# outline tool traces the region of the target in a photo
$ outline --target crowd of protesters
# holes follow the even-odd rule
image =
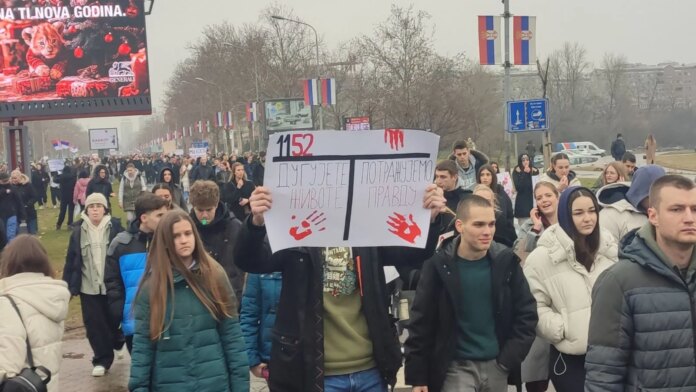
[[[405,367],[405,381],[415,392],[506,391],[510,384],[531,392],[546,391],[552,383],[556,391],[696,390],[696,366],[692,358],[696,343],[696,186],[691,178],[670,174],[654,163],[637,168],[634,156],[619,145],[611,147],[617,161],[607,164],[593,190],[582,186],[565,153],[555,153],[546,172],[534,167],[534,150],[521,154],[507,176],[513,191],[503,186],[501,168],[467,141],[454,142],[449,159],[438,162],[422,203],[431,216],[425,248],[336,246],[292,248],[271,252],[263,215],[273,207],[273,195],[263,184],[265,155],[203,157],[195,159],[163,155],[69,161],[61,171],[47,172],[43,163],[34,165],[30,176],[17,171],[0,174],[0,216],[7,246],[0,261],[0,303],[0,380],[13,378],[28,366],[25,339],[35,359],[52,375],[48,390],[57,391],[60,345],[69,297],[79,296],[88,341],[93,351],[91,376],[104,377],[116,359],[131,355],[130,391],[249,391],[249,375],[266,379],[271,391],[383,392],[394,387],[400,367]],[[17,235],[21,221],[33,235],[38,227],[36,209],[48,205],[48,189],[60,209],[56,230],[66,220],[71,231],[62,282],[55,279],[44,249],[32,236]],[[384,266],[396,266],[402,282],[401,292],[386,281]],[[395,318],[408,330],[406,341],[399,341]],[[115,204],[125,212],[124,222],[112,215]]]

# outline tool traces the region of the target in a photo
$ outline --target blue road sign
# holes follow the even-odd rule
[[[537,100],[514,101],[508,102],[507,127],[509,132],[518,132],[531,131],[548,130],[548,125],[547,114],[548,100],[544,99],[535,99]]]

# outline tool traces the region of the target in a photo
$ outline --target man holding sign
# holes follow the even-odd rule
[[[442,190],[431,184],[437,141],[435,135],[426,135],[425,139],[433,137],[435,149],[425,154],[416,152],[424,144],[413,142],[420,136],[417,131],[384,130],[384,140],[381,133],[372,130],[361,135],[333,132],[315,132],[311,134],[273,134],[268,146],[280,144],[276,157],[269,154],[264,182],[268,187],[257,187],[250,199],[252,215],[246,220],[238,242],[236,262],[243,270],[254,273],[283,272],[283,288],[278,309],[269,368],[271,391],[355,391],[382,392],[396,383],[396,374],[403,361],[394,325],[388,313],[388,297],[383,268],[387,264],[420,264],[432,254],[437,240],[440,212],[446,207]],[[361,155],[345,156],[331,150],[331,145],[347,151],[361,151]],[[364,147],[356,149],[346,148],[350,140],[340,140],[345,134]],[[380,242],[401,247],[377,247]],[[418,245],[423,249],[403,247]],[[303,202],[304,197],[314,202]]]

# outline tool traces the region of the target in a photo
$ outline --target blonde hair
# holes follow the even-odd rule
[[[479,194],[483,192],[487,192],[491,194],[492,197],[490,201],[492,205],[496,210],[496,211],[500,211],[496,194],[489,186],[481,184],[479,184],[474,187],[473,194],[475,195]]]
[[[606,175],[608,167],[613,167],[616,171],[619,178],[618,178],[616,182],[620,182],[622,177],[625,180],[627,177],[627,170],[625,165],[621,162],[616,161],[611,163],[607,164],[602,172],[602,181],[603,185],[608,185],[606,181]]]

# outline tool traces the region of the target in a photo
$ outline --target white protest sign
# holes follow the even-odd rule
[[[503,187],[505,192],[512,200],[514,197],[513,182],[509,172],[504,171],[497,174],[497,181],[499,185]]]
[[[49,159],[48,161],[49,171],[51,172],[55,172],[62,171],[64,168],[64,160],[62,159]]]
[[[440,136],[431,133],[413,130],[388,129],[354,133],[335,131],[299,131],[270,134],[267,156],[264,183],[272,193],[273,207],[264,216],[272,251],[301,246],[407,246],[424,248],[428,235],[430,212],[421,205],[427,184],[432,183]]]
[[[202,148],[198,147],[192,147],[190,148],[189,149],[189,156],[194,159],[200,157],[205,156],[207,153],[207,148],[203,147]]]

